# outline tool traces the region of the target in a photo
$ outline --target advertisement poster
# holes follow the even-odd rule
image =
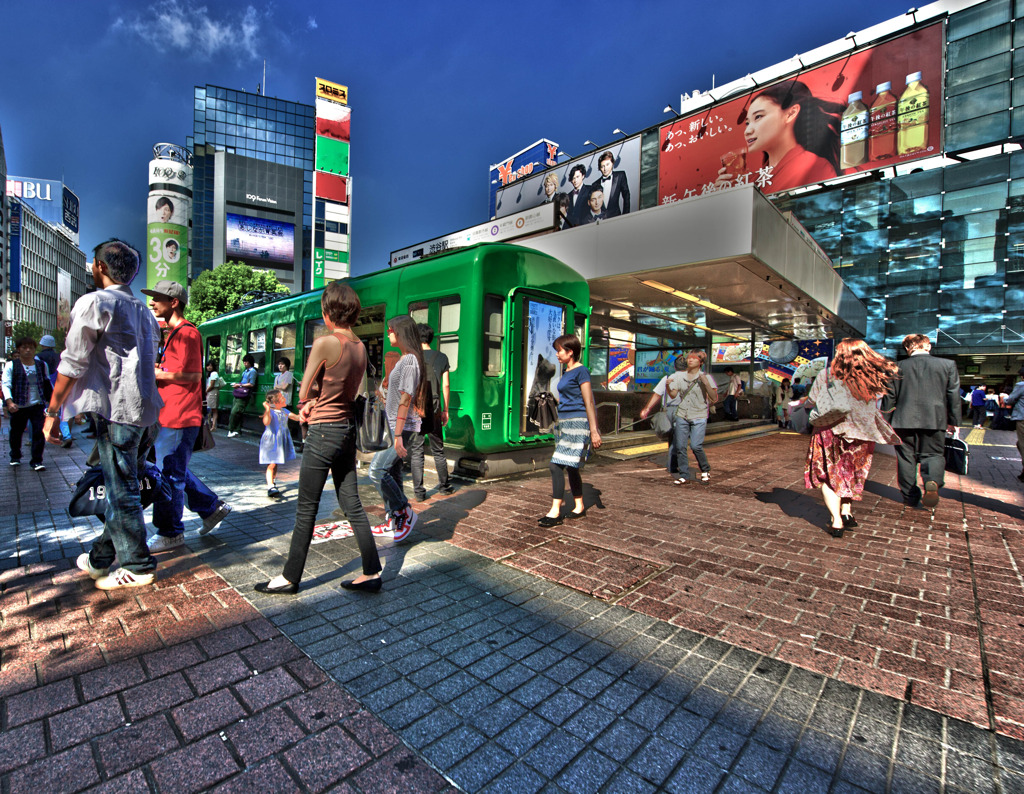
[[[279,264],[292,265],[294,261],[294,225],[289,223],[228,213],[226,217],[226,257],[245,260],[253,264]]]
[[[530,146],[490,167],[489,176],[489,194],[488,217],[495,217],[495,204],[498,190],[513,182],[527,177],[557,164],[559,149],[558,144],[547,139],[541,139]]]
[[[654,350],[637,350],[635,356],[635,366],[634,371],[635,379],[638,384],[656,384],[661,378],[675,372],[674,363],[676,358],[686,352],[681,348],[676,349]],[[643,337],[638,337],[638,348],[642,343]]]
[[[528,416],[531,400],[540,392],[549,392],[557,397],[557,382],[562,374],[552,342],[564,333],[564,312],[561,306],[531,300],[526,303],[528,318],[524,364],[523,417]]]
[[[318,136],[330,138],[337,141],[350,142],[350,123],[351,109],[344,105],[318,98],[316,102],[316,132]]]
[[[786,377],[792,382],[796,378],[800,378],[802,384],[809,384],[828,363],[833,354],[835,340],[827,339],[819,340],[782,340],[763,343],[755,356],[757,360],[764,363],[764,373],[767,378],[779,383]]]
[[[629,347],[610,347],[608,351],[608,376],[605,386],[609,391],[628,391],[628,384],[632,381],[634,367],[631,359],[632,351]]]
[[[712,349],[712,361],[716,364],[744,364],[749,363],[750,359],[751,345],[748,341],[739,343],[726,343],[714,345]]]
[[[558,228],[571,228],[611,218],[638,210],[639,203],[640,137],[629,138],[529,177],[515,180],[497,192],[495,215],[499,218],[552,202],[558,207],[561,218]]]
[[[63,269],[57,268],[57,328],[67,331],[70,327],[71,301],[72,297],[71,286],[71,274]]]
[[[188,200],[178,194],[159,191],[151,191],[148,198],[147,227],[147,284],[151,287],[159,280],[168,279],[183,284],[187,284],[188,234]]]
[[[770,84],[660,128],[659,202],[665,204],[739,185],[755,184],[765,195],[821,182],[840,176],[895,165],[941,152],[943,77],[943,31],[940,23],[806,70],[790,78]]]

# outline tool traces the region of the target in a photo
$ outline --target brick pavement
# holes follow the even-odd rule
[[[1015,739],[1013,662],[1020,638],[1011,624],[1019,595],[1006,571],[1018,542],[1020,508],[1002,465],[976,466],[958,510],[980,526],[958,524],[953,499],[944,500],[935,519],[890,510],[895,464],[879,455],[859,530],[836,542],[817,529],[825,516],[817,496],[804,494],[800,477],[805,438],[778,436],[714,448],[710,455],[716,479],[704,490],[669,487],[652,462],[630,461],[587,469],[589,519],[544,532],[534,524],[549,499],[544,476],[461,490],[454,497],[423,504],[413,543],[386,550],[385,592],[374,599],[338,590],[336,583],[356,570],[352,540],[314,545],[308,579],[298,599],[256,598],[250,584],[280,571],[295,505],[265,506],[252,444],[222,441],[213,454],[197,459],[196,469],[237,507],[217,533],[189,545],[289,638],[423,758],[467,791],[1013,791],[1024,790],[1024,745]],[[965,668],[985,643],[980,698],[992,703],[991,722],[980,718]],[[907,660],[945,666],[942,681],[921,675]],[[40,513],[14,530],[24,539],[45,529]],[[969,610],[975,610],[974,636],[967,632]],[[624,485],[645,497],[624,499]],[[998,730],[979,730],[960,716]],[[41,554],[59,550],[40,541]],[[335,506],[325,497],[322,518]],[[12,530],[0,524],[0,543]],[[368,507],[378,499],[364,490]]]

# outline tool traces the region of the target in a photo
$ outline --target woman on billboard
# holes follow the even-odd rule
[[[763,192],[775,192],[835,178],[839,173],[840,117],[845,106],[815,97],[802,81],[785,81],[767,88],[755,97],[749,107],[744,135],[747,152],[746,164],[756,179],[764,168],[769,168]],[[725,179],[727,185],[732,184],[728,166],[724,166],[719,172],[719,182]]]

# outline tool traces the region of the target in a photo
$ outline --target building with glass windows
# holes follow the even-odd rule
[[[310,283],[313,242],[312,192],[315,146],[315,106],[217,86],[195,86],[193,135],[187,139],[187,148],[193,152],[192,277],[226,261],[242,261],[263,269],[273,270],[284,284],[297,293]]]

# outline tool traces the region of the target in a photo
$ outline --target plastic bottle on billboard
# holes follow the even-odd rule
[[[845,169],[861,165],[867,161],[868,115],[868,109],[862,100],[863,92],[857,91],[849,95],[848,99],[849,103],[841,118],[841,168]]]
[[[928,140],[929,90],[921,84],[922,73],[918,71],[906,76],[906,88],[898,102],[898,151],[900,155],[912,154],[926,150]]]
[[[896,137],[897,113],[897,101],[891,92],[891,83],[887,81],[878,85],[876,89],[876,97],[870,108],[869,117],[869,158],[874,161],[893,157],[897,154]]]

